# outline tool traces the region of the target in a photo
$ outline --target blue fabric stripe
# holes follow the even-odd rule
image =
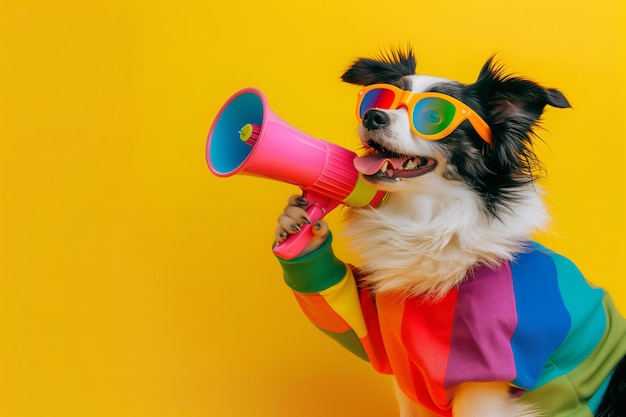
[[[518,326],[512,338],[511,342],[516,363],[517,377],[513,382],[517,386],[530,390],[536,386],[545,365],[550,357],[565,339],[570,329],[571,319],[565,305],[562,300],[558,283],[557,269],[553,260],[548,254],[534,250],[529,252],[520,254],[518,259],[511,263],[514,291],[516,298],[516,306],[518,317]]]
[[[556,267],[559,287],[562,299],[571,319],[571,327],[566,339],[559,349],[551,356],[550,361],[558,365],[545,369],[537,385],[542,385],[573,370],[585,360],[592,353],[604,336],[606,329],[606,314],[603,304],[604,290],[591,287],[578,269],[570,260],[547,249],[541,247],[542,252],[551,257]]]

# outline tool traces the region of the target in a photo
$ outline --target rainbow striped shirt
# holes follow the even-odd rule
[[[388,294],[374,294],[360,284],[358,272],[334,257],[330,236],[324,246],[313,253],[290,260],[280,259],[285,281],[292,290],[301,308],[314,325],[358,356],[369,361],[377,372],[394,375],[402,391],[437,415],[451,416],[451,401],[456,385],[465,382],[510,382],[512,391],[539,405],[544,413],[553,417],[578,416],[593,416],[615,366],[626,353],[626,321],[619,315],[610,298],[603,290],[589,285],[575,265],[565,258],[534,243],[513,262],[503,261],[498,268],[479,267],[465,282],[438,301],[417,297],[404,299]]]

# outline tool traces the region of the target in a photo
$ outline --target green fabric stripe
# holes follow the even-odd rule
[[[369,362],[369,359],[356,333],[352,329],[345,332],[341,333],[332,332],[316,326],[318,329],[328,336],[332,338],[340,344],[345,348],[357,356],[364,360]]]
[[[606,389],[605,382],[619,361],[626,353],[626,322],[621,317],[609,295],[605,294],[602,302],[606,312],[606,331],[600,343],[592,353],[573,370],[523,395],[528,402],[536,404],[545,415],[553,417],[592,417],[593,413],[589,407],[596,407],[596,403],[587,404],[587,401],[591,401],[600,389]]]
[[[288,260],[277,257],[277,258],[283,269],[283,276],[286,284],[295,291],[306,294],[317,293],[331,287],[341,281],[344,277],[347,271],[347,266],[335,257],[331,246],[332,240],[332,235],[329,236],[323,246],[311,253],[304,256]]]
[[[590,409],[581,405],[577,394],[571,382],[567,377],[567,374],[555,379],[539,388],[530,391],[522,395],[524,402],[532,405],[540,411],[542,415],[553,417],[594,417]]]
[[[596,414],[611,381],[612,377],[614,373],[613,371],[605,380],[600,387],[593,396],[589,399],[588,405],[594,415]]]

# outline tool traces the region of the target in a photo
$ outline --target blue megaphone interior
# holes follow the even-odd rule
[[[225,108],[217,121],[213,131],[210,143],[209,154],[210,160],[213,167],[216,171],[222,174],[228,174],[236,170],[246,159],[254,148],[240,139],[240,130],[247,124],[251,124],[262,125],[264,117],[264,108],[262,98],[255,93],[249,92],[240,95],[231,101],[229,105]]]

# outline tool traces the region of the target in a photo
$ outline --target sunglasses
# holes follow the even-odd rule
[[[357,118],[361,121],[367,111],[374,108],[392,110],[403,106],[407,109],[412,132],[416,135],[427,140],[438,140],[444,138],[454,131],[463,121],[468,120],[481,138],[493,148],[492,134],[491,130],[484,120],[464,103],[453,97],[441,93],[431,92],[416,93],[404,90],[389,84],[374,84],[365,87],[359,91],[357,102]]]

